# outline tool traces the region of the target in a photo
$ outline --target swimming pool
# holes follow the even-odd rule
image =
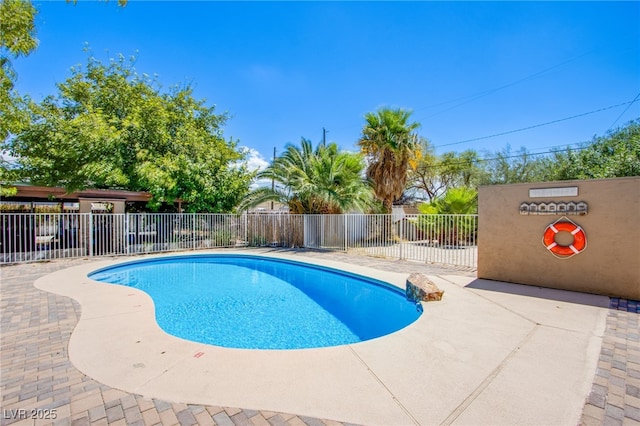
[[[94,280],[138,288],[150,295],[154,302],[157,323],[165,332],[184,339],[231,348],[254,349],[300,349],[342,345],[364,341],[390,334],[414,322],[422,314],[422,305],[408,300],[402,290],[378,280],[334,269],[293,261],[253,255],[225,255],[211,254],[180,256],[129,262],[95,271],[88,275]]]

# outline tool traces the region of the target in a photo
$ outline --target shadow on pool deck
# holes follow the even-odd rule
[[[561,302],[573,303],[605,308],[609,306],[609,298],[605,296],[596,297],[590,294],[568,291],[544,288],[536,286],[522,285],[515,285],[511,283],[493,281],[482,279],[477,279],[465,286],[470,289],[484,290],[511,294],[515,295],[539,298],[550,300],[555,300]]]

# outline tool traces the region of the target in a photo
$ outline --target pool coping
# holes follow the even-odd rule
[[[332,348],[273,351],[228,349],[186,341],[164,333],[155,323],[151,298],[139,290],[95,282],[85,277],[88,272],[125,261],[118,259],[95,262],[52,273],[36,281],[37,288],[73,298],[82,305],[82,316],[69,342],[69,356],[75,366],[90,377],[115,388],[149,397],[186,403],[249,407],[256,409],[290,412],[363,424],[382,424],[483,423],[526,423],[532,419],[537,423],[577,423],[590,387],[599,351],[608,299],[599,296],[579,295],[584,301],[565,300],[568,293],[539,288],[536,295],[489,291],[482,287],[484,280],[452,275],[435,275],[430,277],[446,292],[443,301],[426,304],[424,313],[415,323],[391,335],[365,342]],[[210,253],[248,253],[308,262],[373,277],[403,288],[407,275],[300,255],[241,250],[211,250]],[[487,405],[498,410],[490,414]]]

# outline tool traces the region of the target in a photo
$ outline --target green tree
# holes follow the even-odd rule
[[[339,214],[354,209],[365,211],[371,206],[372,200],[371,190],[361,177],[364,167],[363,159],[357,154],[339,150],[335,143],[321,144],[314,150],[310,141],[302,138],[300,146],[289,144],[282,155],[276,158],[272,164],[259,174],[257,178],[273,180],[276,184],[274,189],[267,187],[257,188],[248,195],[241,205],[241,209],[246,209],[268,201],[275,201],[287,205],[292,214]]]
[[[252,175],[241,164],[244,154],[237,149],[237,143],[223,138],[222,127],[227,119],[227,114],[218,114],[202,100],[194,99],[191,86],[177,87],[163,94],[155,82],[135,72],[132,59],[128,61],[121,57],[105,65],[90,56],[87,67],[72,70],[72,76],[58,86],[58,95],[45,98],[41,104],[30,104],[31,124],[4,146],[17,158],[22,175],[35,184],[63,186],[69,191],[92,187],[149,191],[153,196],[150,206],[156,207],[163,202],[172,202],[178,198],[186,202],[189,211],[227,212],[232,210],[247,192]]]
[[[23,112],[22,100],[14,88],[17,77],[12,65],[12,60],[30,54],[37,46],[38,42],[35,36],[34,18],[37,12],[30,1],[19,0],[1,0],[0,5],[0,113],[2,117],[0,121],[0,140],[4,140],[12,133],[19,131],[27,118]]]
[[[429,203],[424,203],[418,206],[419,210],[422,214],[473,214],[477,213],[477,190],[466,187],[450,188],[443,196]]]
[[[532,154],[523,147],[514,153],[508,144],[507,147],[493,154],[488,155],[489,159],[482,161],[483,166],[480,173],[479,183],[487,185],[537,182],[548,180],[543,158]]]
[[[29,55],[38,45],[34,20],[37,12],[31,1],[25,0],[1,0],[0,5],[0,140],[3,148],[8,143],[7,139],[11,138],[25,127],[29,120],[28,108],[29,98],[22,97],[14,88],[18,77],[12,65],[12,60]],[[6,159],[4,153],[0,152],[0,182],[12,182],[18,179],[20,175],[12,162]],[[10,196],[16,192],[16,188],[2,185],[0,189],[0,196]],[[119,6],[125,6],[128,0],[118,0]]]
[[[476,240],[477,228],[477,221],[472,216],[464,216],[477,213],[477,199],[478,195],[476,190],[468,187],[450,188],[444,195],[429,203],[425,203],[418,206],[421,215],[417,218],[417,225],[427,240],[436,241],[440,244],[457,246],[461,244],[471,243]]]
[[[449,152],[436,156],[427,141],[423,141],[421,150],[422,154],[417,161],[415,168],[410,168],[408,176],[408,190],[419,194],[429,202],[433,201],[451,189],[458,187],[472,187],[476,185],[480,176],[480,171],[476,164],[479,158],[477,152],[473,150],[467,150],[461,153]]]
[[[375,113],[366,113],[365,118],[365,123],[358,143],[362,153],[366,156],[368,164],[366,173],[373,186],[375,195],[382,203],[386,212],[391,213],[393,202],[401,197],[406,187],[408,169],[411,165],[415,166],[415,161],[420,155],[420,146],[418,138],[414,131],[419,127],[418,123],[409,121],[411,112],[401,109],[382,108]]]
[[[592,141],[574,150],[570,149],[557,152],[550,158],[545,161],[545,169],[548,180],[593,179],[632,176],[640,176],[640,120],[636,119],[622,127],[611,131],[604,136],[594,137]]]

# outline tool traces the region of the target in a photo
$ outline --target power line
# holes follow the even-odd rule
[[[504,132],[493,134],[491,135],[473,138],[451,143],[434,146],[436,148],[461,144],[481,140],[492,138],[509,134],[515,133],[556,123],[600,112],[622,106],[623,105],[630,105],[638,101],[640,94],[634,100],[625,102],[591,111],[551,121]]]
[[[522,157],[523,155],[530,156],[536,156],[552,154],[559,153],[566,151],[580,151],[586,149],[590,147],[590,145],[584,145],[586,146],[572,148],[568,146],[563,149],[552,150],[541,152],[536,153],[524,152],[517,154],[502,156],[497,156],[473,159],[469,161],[462,160],[454,162],[447,163],[447,165],[464,165],[470,163],[474,163],[487,162],[500,159],[509,159]],[[442,165],[433,165],[427,167],[429,168],[436,168]]]
[[[427,107],[421,108],[413,111],[417,111],[426,109],[459,101],[460,100],[469,99],[466,101],[458,104],[446,109],[439,111],[427,116],[426,118],[430,118],[434,116],[454,109],[471,102],[499,91],[526,81],[535,78],[548,72],[554,69],[593,53],[595,49],[576,57],[569,59],[557,64],[507,84],[472,95],[462,97]]]
[[[632,103],[638,100],[640,96],[640,91],[636,96],[633,101],[629,103],[629,104],[624,110],[614,121],[609,127],[605,133],[609,132],[611,129],[618,121],[628,110],[631,107]]]
[[[540,76],[549,72],[550,71],[587,56],[598,50],[599,49],[592,49],[592,50],[561,62],[527,76],[506,84],[481,92],[456,98],[448,101],[445,101],[412,110],[414,112],[429,109],[465,100],[467,101],[458,104],[446,109],[427,116],[426,118],[451,110],[480,98],[484,97],[499,91]],[[340,127],[335,131],[341,131],[345,129],[351,128],[354,126],[350,125],[348,126]]]
[[[586,146],[578,147],[570,148],[572,147],[567,147],[563,149],[552,150],[541,152],[534,153],[524,152],[517,154],[507,156],[503,156],[491,158],[484,158],[478,159],[478,163],[479,162],[491,161],[499,159],[508,159],[522,157],[523,155],[530,156],[536,156],[552,154],[559,153],[566,151],[580,151],[589,148],[591,146],[587,145]]]

